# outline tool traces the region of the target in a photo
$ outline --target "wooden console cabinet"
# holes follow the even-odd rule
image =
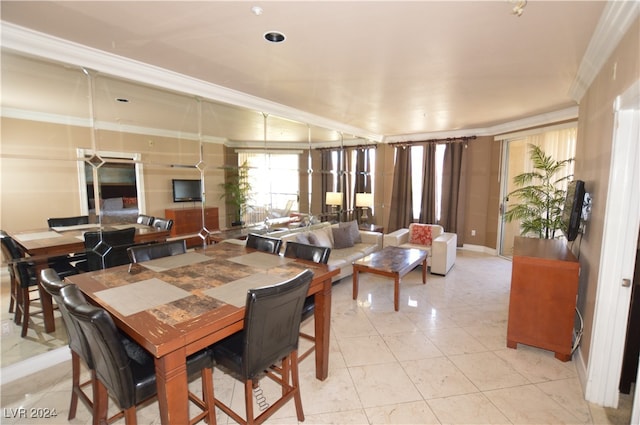
[[[176,208],[174,209],[165,209],[165,218],[172,219],[174,223],[170,233],[170,237],[176,237],[186,235],[192,235],[200,233],[202,229],[202,208]],[[219,230],[219,219],[217,207],[208,207],[204,209],[206,229],[210,231]]]
[[[519,343],[553,351],[560,361],[570,361],[571,355],[579,272],[579,262],[563,240],[515,237],[507,335],[507,347],[516,349]]]

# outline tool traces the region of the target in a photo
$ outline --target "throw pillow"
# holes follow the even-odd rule
[[[354,244],[357,243],[361,243],[362,241],[357,221],[353,220],[354,221],[346,222],[340,222],[339,225],[340,228],[348,228],[351,234],[352,239]]]
[[[309,242],[313,245],[327,247],[332,248],[333,246],[332,242],[327,233],[324,229],[319,229],[309,233]]]
[[[431,246],[432,242],[432,233],[430,225],[413,223],[409,227],[409,243],[423,245],[427,246]]]
[[[123,197],[122,199],[124,208],[133,208],[137,206],[137,198],[135,197]]]
[[[354,243],[349,227],[333,227],[332,230],[334,242],[333,248],[338,249],[353,247]]]

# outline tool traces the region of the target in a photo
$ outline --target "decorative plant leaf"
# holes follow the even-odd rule
[[[520,221],[520,231],[522,236],[534,236],[547,239],[555,238],[556,231],[562,227],[562,212],[567,191],[563,189],[565,181],[570,180],[573,176],[567,176],[558,178],[554,177],[575,159],[573,158],[557,161],[550,156],[545,154],[540,147],[529,143],[529,153],[534,170],[514,176],[513,181],[518,188],[507,195],[515,198],[521,202],[513,205],[504,213],[504,221],[509,222],[516,220]]]

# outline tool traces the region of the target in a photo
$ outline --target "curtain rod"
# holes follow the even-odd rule
[[[348,149],[368,149],[370,148],[377,149],[378,145],[379,144],[365,144],[363,145],[350,145],[342,147],[338,146],[330,147],[325,147],[313,148],[316,150],[338,150],[343,149],[347,150]]]
[[[432,143],[441,144],[468,142],[469,140],[473,140],[478,137],[474,135],[472,136],[454,137],[448,138],[432,139],[421,141],[410,141],[389,143],[390,146],[398,147],[415,145]]]

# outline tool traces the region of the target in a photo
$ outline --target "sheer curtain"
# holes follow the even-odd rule
[[[558,161],[560,161],[574,157],[577,134],[577,127],[575,127],[547,131],[525,137],[524,140],[527,144],[533,144],[540,147],[545,153]],[[573,174],[574,166],[572,161],[560,172],[555,176],[559,179]],[[529,151],[527,148],[525,162],[525,172],[533,171],[533,165],[529,159]]]
[[[408,146],[396,147],[396,154],[390,211],[388,231],[391,232],[401,228],[407,228],[413,220],[412,205],[412,187],[411,150]]]
[[[427,143],[423,148],[423,156],[422,191],[420,213],[419,218],[419,222],[428,224],[437,222],[436,211],[436,151],[437,145],[434,143]]]

